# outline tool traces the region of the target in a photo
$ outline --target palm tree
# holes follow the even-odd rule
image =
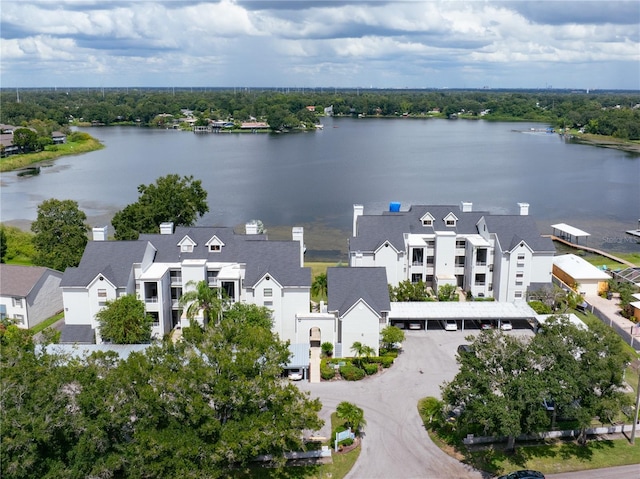
[[[336,413],[337,417],[344,420],[346,426],[351,427],[354,433],[359,434],[361,428],[366,425],[366,421],[364,418],[364,412],[361,408],[354,404],[349,402],[344,401],[339,403],[336,409]]]
[[[327,295],[327,273],[320,273],[314,277],[311,288],[312,295],[320,299],[326,299]]]
[[[199,316],[202,311],[204,325],[207,325],[210,320],[214,320],[216,324],[220,321],[223,312],[226,308],[228,304],[228,298],[224,298],[224,292],[217,288],[210,288],[206,281],[194,282],[196,281],[189,281],[186,286],[195,286],[195,289],[187,292],[180,298],[179,302],[182,307],[186,307],[186,317],[192,320]]]

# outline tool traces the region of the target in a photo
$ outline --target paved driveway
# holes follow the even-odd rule
[[[422,424],[417,409],[417,403],[420,398],[428,396],[440,396],[440,386],[444,381],[453,379],[458,369],[455,359],[455,352],[459,344],[465,343],[465,336],[475,333],[469,331],[405,331],[404,351],[392,367],[377,376],[356,382],[336,381],[315,384],[299,383],[300,389],[310,391],[312,396],[320,398],[323,404],[321,415],[326,422],[322,435],[330,437],[330,415],[341,401],[353,402],[363,409],[367,423],[360,457],[347,479],[361,479],[388,478],[407,479],[478,478],[489,477],[460,463],[443,452],[431,441]],[[533,334],[529,331],[514,330],[512,334]]]

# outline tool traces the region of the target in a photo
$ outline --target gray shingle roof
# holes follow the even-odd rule
[[[327,269],[328,307],[328,311],[338,311],[341,316],[361,298],[378,313],[390,310],[389,292],[385,267],[352,267],[346,268],[334,267]]]
[[[132,264],[141,262],[148,244],[147,241],[92,241],[88,242],[78,267],[66,269],[61,282],[61,287],[83,287],[89,284],[98,274],[102,274],[117,287],[126,287],[132,272]]]
[[[26,297],[44,274],[50,271],[61,277],[63,273],[43,267],[33,266],[27,266],[0,264],[0,294],[4,296]]]
[[[452,231],[458,234],[474,234],[478,233],[476,225],[480,218],[490,213],[481,211],[462,212],[458,205],[412,205],[407,211],[393,212],[386,212],[376,215],[363,215],[357,220],[358,236],[350,238],[350,251],[374,251],[387,240],[399,251],[405,250],[403,233],[420,234],[432,234],[436,231]],[[455,227],[446,226],[444,218],[452,212],[458,219]],[[421,218],[428,213],[434,218],[434,226],[423,226]]]
[[[510,250],[523,240],[535,251],[554,251],[553,242],[548,238],[542,237],[533,218],[527,215],[494,215],[485,211],[462,212],[458,206],[452,205],[413,205],[406,211],[394,212],[386,212],[376,215],[363,215],[357,219],[358,236],[350,238],[350,251],[374,251],[388,240],[399,251],[405,250],[403,233],[420,234],[431,234],[437,231],[452,231],[458,234],[478,234],[477,224],[480,219],[484,217],[490,233],[495,233],[498,237],[503,250]],[[449,213],[453,213],[458,219],[455,227],[449,227],[445,225],[444,219]],[[422,226],[421,218],[429,212],[434,219],[434,226]]]
[[[509,251],[516,247],[521,241],[525,241],[534,251],[554,252],[555,248],[551,239],[547,237],[542,237],[534,220],[531,216],[525,215],[500,215],[490,216],[485,217],[486,224],[489,232],[496,234],[500,242],[500,245],[503,251]]]
[[[130,277],[133,263],[141,263],[148,244],[156,249],[154,263],[178,263],[186,259],[205,259],[210,262],[233,263],[246,263],[245,286],[251,287],[263,276],[268,273],[283,286],[298,286],[309,287],[311,283],[311,269],[300,267],[300,244],[294,241],[266,241],[265,235],[249,235],[235,234],[232,228],[220,227],[178,227],[173,234],[142,234],[137,241],[93,241],[88,243],[79,266],[66,269],[62,282],[62,287],[85,286],[100,273],[118,287],[126,287]],[[188,235],[196,244],[192,253],[181,252],[178,243]],[[210,252],[207,244],[215,235],[224,245],[219,252]]]
[[[90,325],[67,325],[65,324],[61,330],[60,343],[63,344],[91,344],[95,343],[95,333],[93,329]]]

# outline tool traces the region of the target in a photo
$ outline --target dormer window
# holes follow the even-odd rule
[[[457,221],[458,219],[453,213],[449,213],[444,219],[445,225],[448,227],[454,227],[457,225]]]
[[[214,235],[206,244],[208,248],[209,252],[220,253],[224,244],[218,237]]]
[[[189,236],[185,236],[178,244],[182,253],[192,253],[196,244]]]
[[[434,218],[430,213],[426,213],[421,219],[422,225],[425,226],[433,226]]]

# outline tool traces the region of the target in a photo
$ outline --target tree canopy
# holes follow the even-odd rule
[[[148,343],[151,338],[152,323],[153,319],[145,311],[145,307],[143,302],[137,299],[132,295],[125,295],[111,301],[107,301],[105,307],[95,315],[100,325],[100,334],[103,340],[112,342],[118,344],[133,344]]]
[[[284,452],[303,450],[303,431],[319,429],[323,424],[318,415],[321,405],[287,381],[283,381],[281,375],[290,353],[271,331],[268,312],[258,307],[236,304],[231,315],[225,315],[216,327],[205,328],[202,336],[194,341],[164,342],[151,345],[144,352],[132,353],[122,361],[113,353],[96,353],[82,360],[47,353],[38,349],[18,347],[15,341],[2,341],[0,385],[3,392],[0,416],[3,426],[0,451],[0,474],[5,478],[111,477],[160,479],[170,477],[205,478],[229,477],[260,454],[272,454],[276,465],[284,465]]]
[[[209,210],[206,200],[207,192],[202,187],[201,180],[196,180],[191,176],[181,177],[175,173],[156,179],[155,184],[138,186],[139,197],[137,202],[128,205],[122,210],[116,213],[111,221],[115,231],[115,238],[121,240],[128,240],[137,239],[140,233],[157,233],[162,222],[171,222],[176,226],[192,226],[197,220]]]
[[[456,423],[461,434],[471,433],[509,437],[508,448],[513,449],[517,435],[549,430],[557,414],[577,421],[582,431],[581,440],[586,441],[585,431],[595,416],[605,423],[609,422],[628,400],[622,392],[624,366],[629,358],[622,348],[619,338],[611,329],[599,324],[590,329],[577,328],[564,317],[557,317],[547,323],[541,332],[529,340],[502,333],[498,330],[483,331],[471,344],[474,353],[458,355],[460,371],[452,381],[442,386],[444,403],[460,413]],[[547,405],[553,403],[554,414],[550,415],[544,405],[546,400]]]
[[[34,264],[62,271],[71,266],[77,266],[81,259],[88,240],[87,233],[89,227],[85,224],[86,216],[78,207],[78,202],[71,200],[48,199],[41,203],[38,207],[37,219],[31,224],[31,229],[35,234],[33,241],[35,248]]]

